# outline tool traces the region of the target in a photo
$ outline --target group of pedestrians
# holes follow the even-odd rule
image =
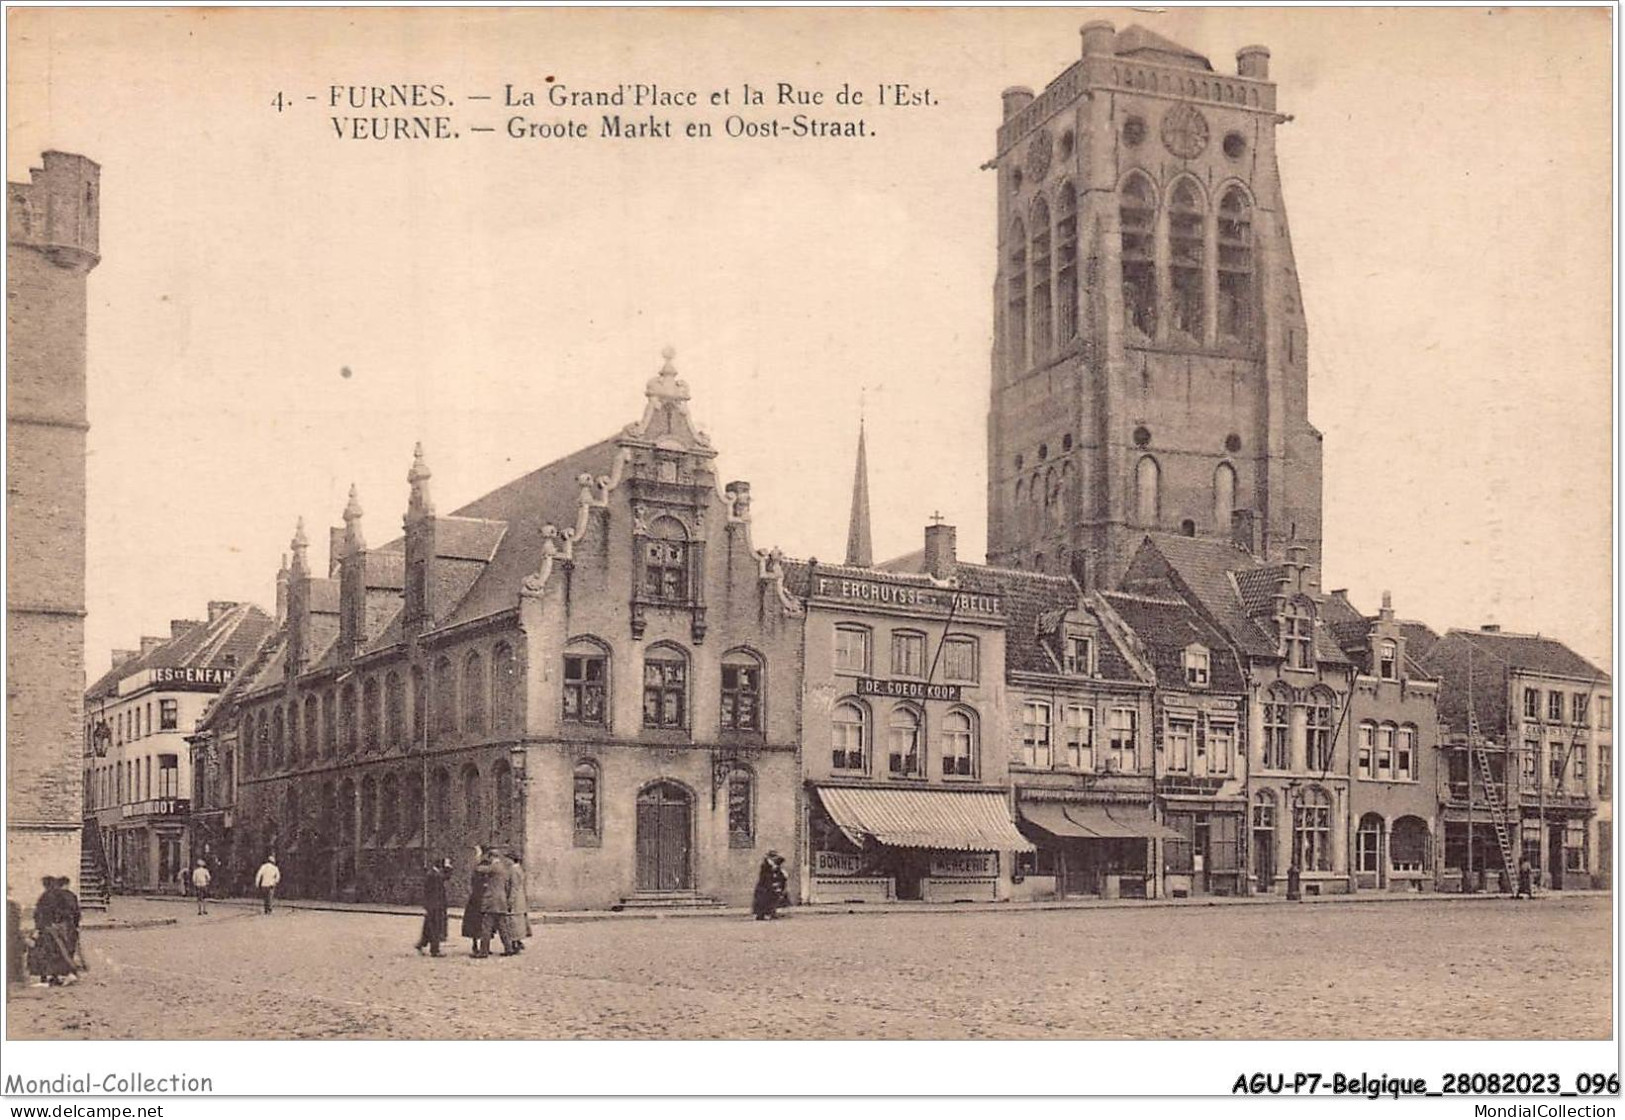
[[[519,854],[511,848],[483,844],[475,849],[469,894],[462,911],[461,935],[471,940],[473,958],[490,957],[492,937],[499,939],[502,956],[513,956],[523,951],[531,930],[524,869]],[[426,870],[423,889],[424,920],[416,947],[420,955],[427,947],[430,956],[442,957],[441,944],[448,939],[448,887],[453,868],[448,856]]]
[[[14,900],[7,898],[7,981],[13,983],[27,983],[30,975],[37,977],[33,986],[59,986],[74,983],[86,966],[80,945],[81,910],[77,895],[72,891],[68,877],[46,876],[41,879],[43,890],[34,908],[34,930],[31,937],[25,937],[22,927],[22,910]]]

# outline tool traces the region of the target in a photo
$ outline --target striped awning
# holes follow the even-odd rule
[[[1185,839],[1182,834],[1152,819],[1149,810],[1140,807],[1113,805],[1089,805],[1040,802],[1022,804],[1019,810],[1023,819],[1056,837],[1084,839]]]
[[[860,846],[876,843],[896,847],[965,851],[1034,851],[1036,847],[1015,828],[1002,794],[984,791],[819,787],[817,793],[832,820],[852,842]]]

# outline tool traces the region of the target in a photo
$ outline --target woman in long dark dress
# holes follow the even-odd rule
[[[479,956],[479,943],[483,933],[483,887],[488,877],[482,870],[482,865],[485,858],[485,848],[476,848],[476,862],[471,874],[469,895],[463,909],[460,931],[463,937],[470,939],[474,956]]]
[[[770,850],[761,862],[758,878],[754,889],[752,910],[756,920],[763,920],[777,917],[777,909],[781,904],[781,887],[784,877],[776,861],[777,853]]]
[[[423,889],[424,919],[416,949],[421,954],[425,946],[429,947],[431,956],[441,957],[440,945],[446,939],[448,931],[447,904],[447,882],[451,873],[451,860],[446,858],[426,870]]]
[[[42,880],[45,889],[37,902],[34,913],[36,937],[33,953],[33,970],[52,986],[70,983],[77,978],[76,958],[79,948],[80,909],[77,896],[67,888],[68,880],[63,877],[48,877]]]

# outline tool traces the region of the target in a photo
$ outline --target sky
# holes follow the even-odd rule
[[[219,598],[272,604],[277,563],[303,515],[318,565],[354,482],[374,545],[398,536],[414,442],[422,441],[443,512],[639,418],[645,385],[670,344],[726,479],[753,483],[753,542],[799,557],[842,554],[861,396],[865,402],[876,556],[915,549],[934,510],[958,526],[961,557],[980,559],[985,547],[985,442],[995,237],[991,155],[1005,86],[1042,87],[1078,57],[1081,22],[1139,23],[1204,53],[1225,73],[1244,44],[1266,43],[1278,92],[1280,169],[1309,324],[1310,417],[1325,435],[1324,587],[1345,589],[1368,612],[1388,589],[1402,618],[1550,634],[1606,665],[1612,648],[1611,15],[1607,9],[733,10],[124,10],[13,9],[9,22],[8,180],[24,179],[45,148],[80,152],[102,164],[101,263],[90,277],[87,671]],[[934,105],[864,110],[874,135],[858,139],[514,139],[501,130],[511,114],[548,122],[602,112],[503,108],[503,86],[543,93],[550,79],[570,90],[650,82],[668,90],[835,89],[901,82],[930,90]],[[333,136],[331,86],[442,83],[459,139],[381,143]],[[786,115],[732,106],[670,112],[682,120]],[[843,120],[857,111],[828,105],[805,111]]]

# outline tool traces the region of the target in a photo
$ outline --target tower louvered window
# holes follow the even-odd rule
[[[1169,250],[1171,317],[1173,329],[1199,342],[1204,337],[1204,210],[1196,189],[1188,180],[1175,185],[1169,205]]]
[[[1055,239],[1056,303],[1057,340],[1064,345],[1077,335],[1078,263],[1077,236],[1076,192],[1069,182],[1061,190],[1058,201]]]
[[[1008,302],[1006,324],[1011,367],[1018,370],[1025,366],[1027,349],[1027,258],[1026,231],[1023,222],[1016,220],[1010,233],[1009,270],[1007,281]]]
[[[1218,219],[1218,332],[1223,339],[1238,342],[1249,342],[1253,339],[1254,321],[1254,291],[1251,208],[1245,193],[1238,188],[1232,188],[1222,198]]]
[[[1144,175],[1134,174],[1123,184],[1120,205],[1122,291],[1125,325],[1148,339],[1156,334],[1156,272],[1154,248],[1155,206],[1151,185]]]
[[[1031,218],[1031,251],[1033,334],[1034,359],[1042,359],[1050,354],[1053,341],[1053,315],[1051,299],[1051,250],[1052,246],[1049,209],[1046,202],[1041,198],[1034,202]]]

